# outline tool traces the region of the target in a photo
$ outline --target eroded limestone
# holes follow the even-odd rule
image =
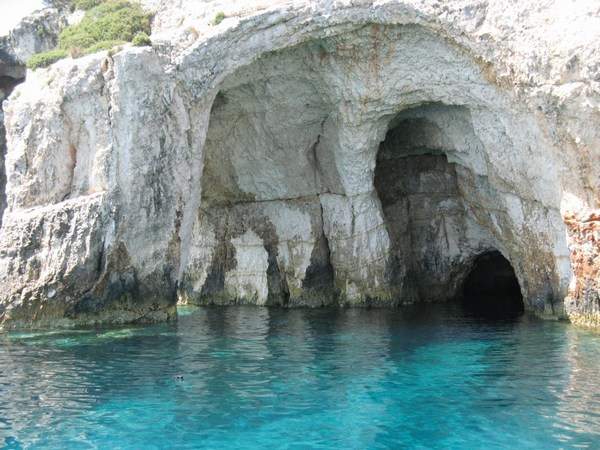
[[[526,309],[546,317],[587,317],[582,322],[597,323],[597,248],[585,219],[598,208],[599,162],[597,54],[587,51],[599,42],[599,27],[586,2],[572,10],[579,28],[589,31],[584,40],[568,23],[548,23],[557,5],[550,0],[533,12],[522,5],[464,0],[447,5],[417,0],[409,2],[299,2],[285,6],[259,3],[214,27],[204,24],[212,10],[193,1],[184,27],[176,28],[177,7],[168,11],[160,1],[147,2],[159,10],[153,47],[63,61],[33,74],[5,106],[8,135],[8,208],[1,234],[0,277],[12,287],[2,299],[5,325],[40,322],[68,323],[167,319],[173,315],[176,296],[193,303],[295,305],[394,305],[419,301],[443,301],[457,296],[478,255],[498,250],[514,267]],[[71,222],[72,240],[24,242],[36,223],[45,222],[48,234],[61,227],[61,219],[46,221],[48,211],[81,204]],[[75,278],[90,291],[72,292],[69,273],[54,261],[68,252],[78,255],[79,266],[88,267]],[[46,252],[51,256],[38,279],[13,271]],[[536,23],[554,30],[564,26],[572,40],[553,41]],[[84,236],[99,233],[92,253]],[[88,212],[93,203],[101,219],[92,219]],[[545,57],[528,53],[530,48],[543,48]]]

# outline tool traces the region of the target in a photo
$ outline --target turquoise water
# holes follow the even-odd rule
[[[457,305],[435,305],[394,309],[306,309],[228,308],[184,309],[178,323],[144,327],[45,332],[17,332],[0,334],[0,443],[9,448],[379,448],[600,448],[600,336],[565,324],[539,321],[526,316],[512,321],[490,322],[463,314]]]

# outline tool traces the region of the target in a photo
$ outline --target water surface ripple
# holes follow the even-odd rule
[[[600,448],[600,336],[566,324],[544,322],[525,316],[516,320],[491,322],[466,315],[455,305],[432,305],[391,309],[272,309],[252,307],[184,309],[178,323],[144,327],[92,329],[46,332],[14,332],[0,334],[0,444],[8,448],[414,448]]]

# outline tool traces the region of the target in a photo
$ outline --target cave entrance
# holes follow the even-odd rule
[[[471,270],[464,282],[463,287],[462,302],[466,311],[489,318],[505,318],[516,317],[524,312],[524,305],[519,283],[510,262],[498,251],[491,251],[478,256],[474,262]]]
[[[481,252],[478,241],[485,236],[485,230],[479,231],[476,224],[469,217],[459,182],[458,168],[461,160],[455,155],[468,154],[481,154],[478,141],[473,132],[469,111],[466,107],[429,103],[403,111],[390,121],[385,138],[380,144],[377,155],[374,182],[380,201],[390,241],[390,283],[397,287],[402,296],[401,302],[441,302],[450,300],[456,295],[458,287],[455,274],[463,271],[465,262],[472,259],[473,255]]]
[[[485,210],[493,205],[482,202],[473,179],[486,177],[486,161],[479,158],[486,152],[474,131],[469,109],[463,106],[429,103],[402,111],[389,122],[385,139],[381,142],[377,155],[374,182],[380,201],[390,241],[390,281],[402,295],[402,302],[442,302],[460,299],[467,311],[488,317],[501,317],[516,316],[523,312],[524,305],[518,281],[512,266],[497,249],[502,245],[488,227]],[[476,208],[481,212],[478,218],[473,212]]]

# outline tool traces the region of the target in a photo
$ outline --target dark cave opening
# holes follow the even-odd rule
[[[456,153],[454,141],[455,136],[469,136],[468,127],[464,119],[468,112],[465,108],[437,103],[427,103],[401,112],[389,122],[385,138],[378,148],[374,177],[374,185],[381,203],[382,211],[390,240],[390,260],[388,264],[389,284],[397,288],[404,302],[445,302],[455,297],[456,288],[451,275],[457,272],[457,256],[467,251],[466,211],[461,192],[458,186],[457,164],[447,155]]]
[[[473,131],[469,110],[465,107],[435,103],[429,103],[402,111],[390,121],[386,135],[378,150],[374,178],[374,184],[381,203],[383,215],[391,242],[390,284],[401,286],[401,295],[409,302],[443,302],[458,298],[466,313],[492,319],[517,317],[525,310],[518,280],[510,263],[489,241],[494,235],[469,212],[473,205],[485,209],[470,180],[473,174],[470,164],[478,164],[464,155],[479,155],[482,147]],[[493,249],[482,254],[481,248]]]
[[[524,304],[518,280],[509,261],[499,251],[491,251],[481,255],[474,261],[472,269],[464,281],[463,288],[462,303],[466,312],[487,318],[514,318],[520,316],[524,311]]]

